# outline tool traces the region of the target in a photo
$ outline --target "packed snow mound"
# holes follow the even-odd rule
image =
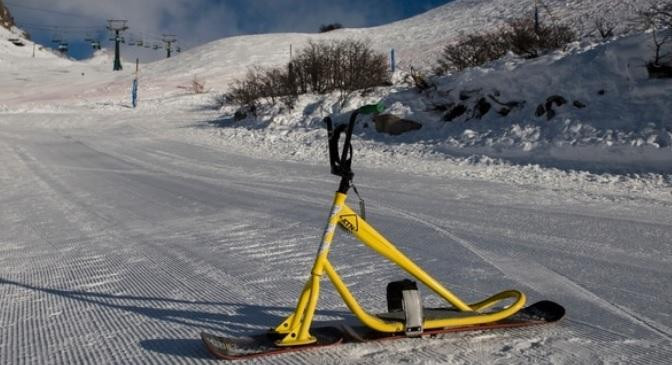
[[[434,80],[436,87],[422,93],[410,86],[383,88],[368,96],[353,95],[343,103],[337,96],[304,96],[293,113],[272,107],[258,118],[228,125],[234,128],[246,128],[281,139],[291,131],[292,138],[303,139],[304,145],[315,146],[313,139],[322,138],[309,131],[323,129],[322,118],[328,114],[344,121],[349,111],[361,105],[382,100],[387,109],[384,113],[422,124],[422,129],[398,136],[389,136],[378,132],[373,121],[363,121],[356,131],[360,140],[374,149],[385,149],[391,143],[396,144],[395,153],[400,154],[434,156],[438,154],[465,156],[482,155],[527,163],[537,163],[554,167],[636,172],[671,172],[672,168],[672,106],[668,99],[672,92],[672,81],[649,79],[645,65],[653,53],[649,34],[639,34],[599,45],[576,43],[570,51],[554,53],[534,60],[525,60],[512,55],[488,65]],[[235,107],[224,109],[229,113],[235,112]],[[301,155],[307,156],[318,151],[306,152]]]
[[[276,155],[310,159],[322,155],[323,132],[321,119],[330,113],[341,119],[348,111],[365,103],[383,100],[389,113],[422,124],[421,130],[395,137],[377,133],[371,120],[359,129],[359,143],[365,143],[374,161],[393,144],[396,153],[407,156],[464,156],[485,155],[495,158],[581,168],[598,162],[606,169],[670,171],[671,128],[669,119],[670,107],[666,99],[670,91],[669,81],[648,79],[644,65],[652,51],[649,35],[641,34],[595,46],[585,39],[567,52],[559,52],[531,61],[522,60],[512,55],[491,64],[437,80],[436,89],[419,95],[412,87],[399,82],[393,87],[380,89],[364,98],[354,94],[345,102],[337,96],[303,96],[292,111],[277,107],[261,112],[257,120],[217,124],[229,127],[217,130],[216,134],[239,138],[256,147],[268,146]],[[214,99],[251,68],[287,64],[290,48],[299,49],[309,41],[352,38],[369,40],[372,46],[383,53],[394,47],[401,62],[395,81],[400,81],[410,65],[433,66],[436,52],[461,34],[492,30],[507,20],[531,13],[533,3],[508,0],[477,1],[464,0],[453,2],[412,18],[383,26],[365,29],[344,29],[322,34],[270,34],[226,38],[185,52],[172,58],[140,66],[140,109],[146,112],[169,113],[187,108],[198,111],[216,104]],[[17,47],[8,42],[0,42],[0,84],[0,111],[23,112],[128,108],[131,80],[135,77],[132,65],[126,64],[123,72],[113,72],[110,54],[103,51],[84,63],[67,60],[47,52],[31,59],[27,47]],[[542,20],[573,24],[578,30],[596,14],[612,14],[621,20],[630,19],[633,9],[623,3],[603,0],[581,1],[549,1],[552,17],[542,14]],[[192,96],[188,87],[194,78],[205,81],[206,94]],[[463,103],[464,113],[448,117],[449,111]]]

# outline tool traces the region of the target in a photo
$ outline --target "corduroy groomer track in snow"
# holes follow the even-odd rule
[[[651,53],[650,34],[634,31],[600,43],[585,37],[566,48],[529,61],[510,54],[498,61],[435,79],[435,90],[421,93],[402,80],[411,65],[427,68],[450,34],[495,26],[530,7],[512,0],[459,0],[413,18],[371,29],[345,29],[323,34],[274,34],[236,37],[207,44],[162,61],[139,65],[137,109],[129,96],[136,69],[127,63],[123,72],[112,72],[110,56],[102,51],[89,61],[73,61],[38,48],[33,59],[31,41],[21,48],[7,41],[21,32],[0,27],[0,364],[214,364],[223,341],[264,334],[288,320],[293,329],[263,338],[265,348],[277,349],[276,340],[310,345],[312,338],[293,331],[301,327],[291,320],[315,263],[327,265],[311,327],[321,346],[265,356],[248,356],[233,363],[286,364],[516,364],[520,363],[581,364],[595,363],[668,364],[672,355],[672,135],[669,79],[650,79],[643,65]],[[350,38],[369,39],[376,50],[398,52],[400,70],[392,76],[393,85],[343,97],[335,94],[299,96],[294,109],[261,104],[257,115],[235,120],[236,106],[218,104],[221,93],[251,65],[283,65],[289,44],[299,50],[307,41]],[[483,324],[498,328],[423,329],[406,325],[421,307],[425,319],[464,316],[474,321],[476,310],[446,310],[446,300],[429,287],[363,245],[376,246],[368,224],[465,303],[475,303],[503,291],[522,312]],[[447,123],[435,108],[437,101],[456,101],[473,91],[526,102],[503,118],[493,112],[480,119],[463,117]],[[355,110],[363,112],[352,133],[352,164],[330,157],[326,120],[342,125]],[[366,329],[331,283],[336,270],[355,299],[369,313],[384,313],[389,326],[402,326],[388,335]],[[611,1],[547,1],[556,18],[577,27],[583,15],[606,10]],[[423,128],[396,137],[377,132],[373,115],[388,114],[417,121]],[[551,118],[533,116],[536,106],[558,93],[569,101]],[[195,77],[206,82],[203,93],[190,93],[186,87]],[[349,189],[352,170],[357,194],[350,193],[346,206],[340,200]],[[365,217],[358,203],[358,195],[366,202]],[[315,254],[330,250],[328,262]],[[487,311],[507,311],[499,303]]]

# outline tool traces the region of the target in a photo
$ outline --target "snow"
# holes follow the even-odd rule
[[[276,34],[235,37],[210,43],[163,61],[140,65],[140,108],[130,109],[130,87],[135,65],[126,63],[123,72],[112,72],[110,53],[104,51],[81,63],[38,48],[33,59],[31,42],[20,48],[5,40],[16,35],[0,27],[0,270],[0,363],[214,363],[197,339],[200,330],[234,336],[267,329],[290,312],[311,266],[337,180],[328,171],[323,117],[330,114],[340,123],[357,107],[382,100],[388,113],[421,122],[423,129],[395,137],[375,132],[371,120],[363,117],[354,134],[354,179],[367,204],[368,220],[456,294],[471,302],[511,287],[524,291],[531,302],[547,298],[565,305],[569,316],[559,324],[529,329],[444,335],[434,339],[356,344],[256,361],[263,363],[628,363],[665,364],[672,354],[672,318],[670,312],[672,192],[672,84],[665,80],[650,80],[641,66],[651,52],[648,34],[631,33],[598,45],[588,38],[563,51],[530,61],[510,56],[488,65],[435,80],[437,88],[421,94],[401,81],[408,66],[429,67],[432,54],[458,33],[494,26],[531,5],[511,0],[462,0],[403,21],[370,29],[348,29],[322,34]],[[216,107],[215,98],[252,65],[280,65],[287,60],[290,43],[296,49],[309,40],[364,37],[382,52],[394,47],[402,64],[395,86],[377,89],[365,96],[304,95],[293,109],[264,106],[257,117],[234,122],[235,106]],[[363,306],[373,312],[384,310],[384,285],[405,275],[343,234],[338,234],[330,258]],[[461,117],[447,123],[433,105],[463,102],[469,105],[490,94],[504,101],[526,101],[504,119],[492,111],[480,120]],[[585,15],[623,4],[606,1],[548,1],[556,17],[579,26]],[[331,286],[324,281],[318,321],[354,320]],[[568,99],[552,120],[534,115],[536,107],[554,94]],[[195,76],[206,82],[207,93],[195,95],[184,89]],[[426,305],[443,305],[436,296],[421,288]],[[571,104],[577,99],[588,106],[580,110]],[[474,95],[460,102],[461,92]]]

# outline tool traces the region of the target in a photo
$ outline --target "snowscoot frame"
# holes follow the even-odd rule
[[[522,292],[515,290],[503,291],[479,302],[468,304],[455,295],[411,260],[346,204],[347,194],[352,185],[353,174],[350,168],[352,155],[351,136],[358,114],[369,114],[382,112],[383,108],[382,104],[364,106],[352,113],[349,125],[340,125],[334,129],[330,118],[325,119],[329,133],[329,148],[332,173],[342,177],[340,186],[334,197],[330,215],[309,278],[300,294],[295,311],[273,330],[284,337],[276,342],[276,346],[298,346],[312,344],[318,340],[309,333],[319,299],[320,281],[325,273],[351,312],[365,325],[374,330],[387,333],[398,333],[404,331],[405,325],[402,321],[384,320],[369,313],[362,308],[334,268],[328,258],[337,224],[356,237],[365,245],[403,269],[452,305],[454,311],[446,318],[423,320],[423,329],[434,329],[482,324],[502,320],[515,314],[525,305],[526,297]],[[514,299],[513,303],[497,311],[483,311],[506,299]],[[346,132],[343,151],[339,159],[338,140],[342,132]]]

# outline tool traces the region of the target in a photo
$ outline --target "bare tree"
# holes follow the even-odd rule
[[[669,45],[672,44],[672,0],[659,0],[649,2],[647,6],[639,10],[637,21],[643,30],[647,30],[651,32],[654,49],[654,58],[646,65],[651,78],[672,78],[672,55],[669,49]]]
[[[638,20],[644,30],[651,30],[652,38],[655,50],[654,58],[652,63],[655,67],[663,64],[665,59],[671,55],[663,50],[667,44],[672,42],[672,35],[670,31],[672,27],[672,0],[659,0],[654,2],[650,2],[648,6],[638,11]]]
[[[615,20],[611,18],[604,16],[596,16],[593,20],[593,31],[598,33],[602,40],[606,40],[614,37],[617,24]]]

